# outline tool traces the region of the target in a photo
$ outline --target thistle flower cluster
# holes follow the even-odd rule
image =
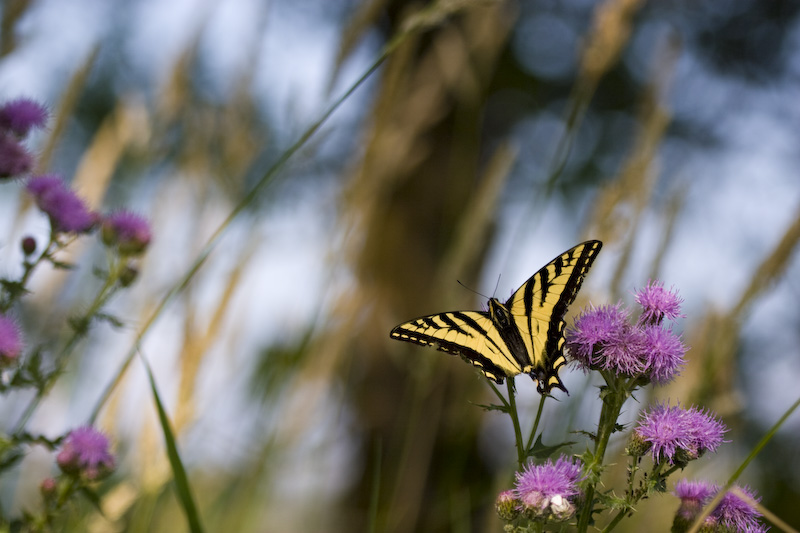
[[[59,176],[51,174],[33,177],[29,180],[26,187],[28,191],[33,197],[37,207],[49,217],[53,231],[57,233],[71,233],[75,234],[86,233],[92,230],[99,220],[99,216],[91,211],[83,200],[73,192]]]
[[[48,114],[46,109],[35,101],[25,98],[21,98],[6,103],[0,106],[0,178],[4,179],[24,175],[32,169],[34,164],[34,157],[21,143],[32,129],[40,128],[45,125]]]
[[[576,504],[582,494],[578,483],[583,479],[580,461],[573,461],[562,455],[554,463],[549,459],[542,464],[529,464],[520,472],[516,474],[516,481],[514,489],[502,492],[496,500],[496,508],[499,516],[508,522],[522,516],[530,520],[544,521],[551,519],[557,521],[567,520],[575,514]]]
[[[148,222],[142,217],[129,211],[121,210],[106,216],[101,224],[101,234],[103,242],[110,247],[116,248],[121,255],[138,256],[145,251],[151,240],[151,232]]]
[[[62,375],[70,354],[69,347],[42,366],[41,348],[29,357],[24,357],[25,344],[20,326],[10,312],[28,293],[28,281],[38,265],[48,262],[58,269],[67,267],[57,256],[75,237],[89,233],[100,227],[102,243],[115,253],[109,254],[107,269],[94,269],[110,283],[103,284],[86,314],[71,320],[75,338],[85,332],[94,319],[101,315],[103,306],[118,288],[126,286],[136,278],[135,262],[148,246],[152,237],[149,222],[139,215],[123,210],[104,215],[94,212],[60,175],[54,174],[27,176],[24,186],[37,208],[49,218],[50,234],[46,246],[38,246],[35,237],[25,236],[20,243],[24,255],[23,272],[18,279],[2,279],[0,294],[0,386],[1,391],[27,387],[46,392],[58,376]],[[114,471],[116,462],[107,437],[90,425],[72,430],[65,438],[51,441],[41,435],[35,442],[48,445],[58,450],[55,461],[62,473],[42,480],[40,490],[45,503],[41,516],[28,516],[24,519],[38,525],[33,530],[40,531],[40,524],[47,524],[67,503],[72,496],[81,493],[91,496],[91,484],[106,477]],[[44,107],[31,100],[20,99],[0,105],[0,178],[24,177],[34,166],[34,158],[22,143],[30,132],[45,125],[47,113]],[[41,398],[38,394],[18,423],[19,432],[7,437],[2,444],[5,453],[32,444],[24,426]],[[75,344],[67,341],[66,345],[71,348]]]
[[[660,282],[652,282],[636,294],[636,301],[642,309],[636,322],[631,322],[631,313],[620,304],[591,307],[583,312],[575,321],[574,326],[567,331],[566,338],[568,350],[574,360],[585,370],[596,370],[609,371],[617,375],[638,378],[647,383],[665,384],[674,379],[685,362],[684,356],[686,349],[679,336],[663,324],[663,319],[674,320],[682,316],[680,312],[681,299],[675,291],[665,289]]]
[[[50,219],[52,230],[56,233],[80,234],[90,232],[99,224],[101,228],[101,237],[104,244],[124,256],[138,256],[144,253],[152,238],[149,223],[141,216],[126,210],[120,210],[104,216],[92,212],[83,200],[70,189],[59,175],[43,175],[31,178],[28,182],[26,188],[33,197],[36,204]],[[23,249],[28,256],[35,248],[35,241],[26,243],[30,236],[23,241]]]
[[[655,463],[666,462],[683,467],[690,461],[698,458],[708,451],[713,453],[723,441],[723,436],[727,429],[724,424],[707,411],[696,408],[683,409],[679,406],[670,406],[666,404],[658,404],[643,413],[639,422],[633,432],[628,449],[630,455],[641,456],[649,452]]]
[[[67,475],[89,481],[95,481],[107,476],[113,471],[115,464],[114,458],[109,449],[110,445],[107,437],[99,431],[89,426],[84,426],[70,432],[65,440],[61,451],[57,456],[56,461],[60,469]]]
[[[686,348],[679,337],[664,322],[681,318],[681,299],[673,289],[666,290],[661,282],[653,281],[635,294],[635,301],[639,308],[637,318],[632,319],[632,312],[620,304],[590,307],[582,312],[565,336],[572,357],[583,369],[600,371],[606,383],[600,387],[603,402],[596,432],[588,433],[595,445],[581,454],[579,461],[571,461],[563,456],[555,462],[527,466],[517,475],[515,488],[501,493],[495,502],[498,514],[506,523],[506,531],[538,531],[548,523],[573,519],[578,531],[588,531],[601,510],[611,510],[616,514],[605,530],[609,531],[634,510],[639,501],[666,490],[668,477],[708,452],[715,452],[724,441],[726,426],[712,413],[702,408],[660,403],[651,406],[642,412],[631,433],[626,452],[631,457],[628,469],[628,483],[623,496],[606,489],[599,489],[611,435],[624,429],[618,422],[623,407],[636,389],[649,383],[662,384],[674,379],[683,365]],[[703,524],[701,531],[719,533],[766,531],[757,521],[758,515],[745,500],[728,492]],[[674,489],[682,502],[672,529],[674,533],[684,533],[720,489],[715,485],[682,481]],[[648,454],[653,460],[649,473],[642,471],[642,458]],[[755,499],[755,495],[747,489],[739,489],[749,498]],[[518,449],[523,449],[522,440],[517,438]],[[536,427],[527,442],[532,442]]]
[[[701,531],[712,533],[762,533],[768,531],[758,520],[761,514],[735,492],[739,491],[750,500],[757,502],[761,500],[751,489],[734,485],[734,489],[726,493],[718,504],[703,522]],[[704,481],[690,481],[683,479],[676,484],[673,494],[680,498],[681,503],[674,520],[672,529],[673,533],[682,533],[688,530],[703,510],[718,493],[720,489],[718,485]]]

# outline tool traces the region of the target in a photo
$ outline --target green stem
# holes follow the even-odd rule
[[[526,450],[530,450],[534,439],[537,432],[538,428],[542,415],[545,401],[548,396],[546,394],[542,394],[540,397],[539,407],[538,408],[536,417],[531,431],[527,443]]]
[[[591,463],[587,467],[586,471],[589,477],[585,493],[585,503],[580,512],[578,524],[578,532],[585,533],[588,529],[594,507],[594,500],[596,480],[600,472],[609,441],[623,404],[629,395],[629,391],[625,383],[614,376],[603,374],[608,386],[603,402],[596,439],[595,448]]]
[[[113,257],[109,259],[110,263],[109,274],[100,290],[86,312],[77,319],[77,323],[60,352],[56,355],[54,360],[55,368],[42,385],[26,407],[13,429],[13,434],[17,435],[21,433],[47,393],[51,390],[57,380],[62,374],[72,352],[85,333],[91,318],[103,307],[119,288],[118,281],[123,265],[122,261]]]
[[[526,451],[523,445],[520,423],[516,406],[515,396],[514,377],[507,377],[507,383],[509,410],[509,416],[511,417],[514,428],[518,459],[518,464],[520,471],[523,467],[526,456]]]
[[[628,477],[628,490],[629,498],[633,496],[634,490],[634,481],[636,472],[639,470],[639,464],[640,456],[631,456],[631,465]]]
[[[46,259],[51,259],[55,253],[67,245],[69,243],[61,244],[55,239],[55,234],[51,232],[48,244],[37,258],[33,262],[23,261],[24,271],[18,283],[19,287],[23,289],[27,283],[35,269]],[[7,312],[15,302],[15,294],[7,293],[4,298],[0,309],[3,313]]]
[[[626,508],[618,511],[617,513],[611,521],[602,531],[602,533],[607,533],[613,530],[616,526],[626,515],[630,509]]]

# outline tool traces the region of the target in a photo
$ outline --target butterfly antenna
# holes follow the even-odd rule
[[[457,280],[457,283],[467,290],[483,298],[489,299],[488,297],[481,293],[467,286],[459,280]]]
[[[498,278],[494,291],[493,296],[496,296],[496,292],[499,286],[499,284],[501,277],[501,273],[500,275],[499,273]]]

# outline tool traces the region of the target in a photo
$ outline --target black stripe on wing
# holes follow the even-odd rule
[[[564,342],[563,332],[565,324],[563,319],[570,304],[574,301],[586,275],[593,263],[602,246],[602,242],[594,240],[584,242],[569,250],[554,260],[551,264],[560,272],[565,268],[573,268],[558,300],[554,306],[548,330],[545,353],[554,358],[554,363],[561,354]]]

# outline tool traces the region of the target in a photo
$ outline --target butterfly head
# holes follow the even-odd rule
[[[492,321],[501,329],[511,327],[513,319],[510,312],[506,306],[501,303],[497,298],[490,298],[488,302],[490,316]]]

